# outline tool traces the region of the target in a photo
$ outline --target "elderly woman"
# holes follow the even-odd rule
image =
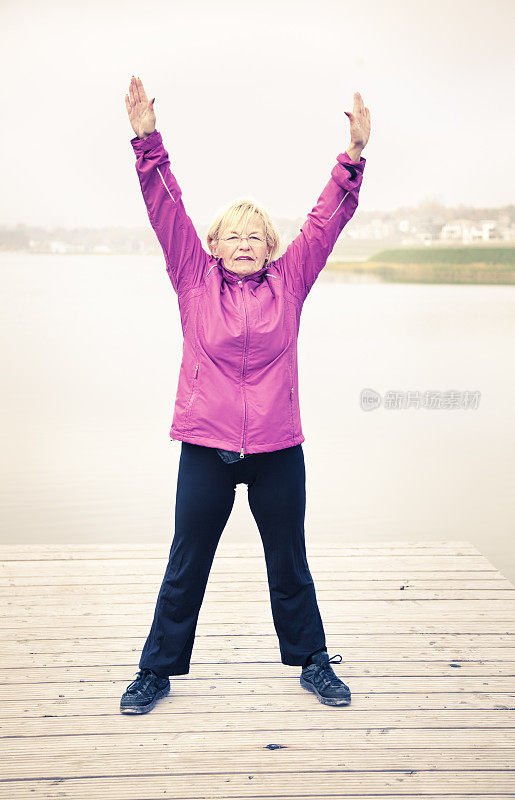
[[[358,92],[354,94],[353,112],[346,112],[350,122],[350,145],[337,161],[315,207],[283,255],[278,257],[279,236],[267,212],[250,199],[236,202],[219,214],[208,231],[206,252],[183,205],[182,194],[156,126],[156,116],[140,79],[133,76],[125,100],[129,119],[136,136],[131,141],[136,157],[136,168],[151,225],[163,249],[167,272],[178,298],[183,336],[183,353],[170,436],[181,444],[176,497],[174,536],[151,627],[140,657],[138,674],[121,697],[121,713],[147,713],[170,689],[169,676],[188,674],[198,616],[217,545],[233,508],[236,484],[247,484],[249,504],[263,543],[273,619],[283,664],[303,666],[299,682],[323,703],[337,706],[350,704],[350,689],[335,675],[330,662],[342,655],[328,656],[323,625],[306,556],[304,529],[306,490],[298,386],[297,340],[303,304],[342,230],[356,210],[365,163],[361,153],[370,136],[370,114]],[[212,175],[208,161],[203,168]]]

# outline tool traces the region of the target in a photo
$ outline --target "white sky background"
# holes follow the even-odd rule
[[[352,110],[353,92],[359,90],[371,112],[372,135],[363,155],[367,160],[359,208],[387,210],[430,198],[451,205],[497,206],[514,202],[514,4],[509,0],[430,0],[369,0],[363,4],[327,0],[259,2],[187,0],[153,1],[2,0],[0,7],[1,109],[1,224],[88,226],[149,224],[134,166],[131,129],[123,100],[133,73],[142,79],[149,98],[155,96],[156,121],[193,222],[209,224],[219,208],[244,195],[256,198],[276,217],[304,217],[315,204],[338,155],[349,145],[349,122],[343,110]]]

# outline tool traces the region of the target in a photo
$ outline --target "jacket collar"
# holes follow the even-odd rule
[[[263,275],[269,267],[268,263],[263,266],[258,272],[243,276],[229,270],[223,264],[222,258],[218,258],[217,262],[222,272],[224,278],[227,282],[236,283],[241,280],[244,281],[249,281],[261,282]]]

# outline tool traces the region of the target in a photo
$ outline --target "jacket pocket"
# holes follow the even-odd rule
[[[194,373],[192,383],[192,389],[188,403],[186,408],[185,417],[185,427],[189,429],[193,405],[198,391],[198,378],[199,364],[197,363],[194,369]]]
[[[295,435],[295,417],[294,410],[295,394],[293,372],[290,355],[287,354],[288,365],[289,397],[290,418],[291,424],[291,434],[293,438]]]

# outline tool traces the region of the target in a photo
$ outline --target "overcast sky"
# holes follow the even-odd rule
[[[221,1],[83,0],[1,0],[0,17],[2,199],[0,223],[81,226],[149,224],[135,171],[131,129],[124,102],[132,73],[141,78],[149,97],[155,96],[156,119],[192,221],[208,224],[218,210],[238,197],[251,195],[275,216],[297,218],[312,210],[338,156],[349,144],[349,122],[343,110],[352,110],[353,92],[359,91],[371,113],[371,138],[362,155],[367,159],[359,206],[365,210],[389,210],[425,199],[493,207],[514,202],[514,3],[509,0],[430,0],[369,0],[361,3],[330,0]]]

